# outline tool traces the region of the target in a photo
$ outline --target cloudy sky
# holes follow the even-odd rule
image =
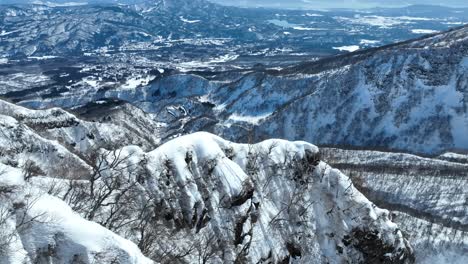
[[[415,4],[428,4],[461,7],[468,7],[468,0],[211,0],[209,1],[230,5],[253,6],[271,7],[294,8],[306,8],[310,9],[319,8],[364,8],[380,6],[383,7],[405,6]]]

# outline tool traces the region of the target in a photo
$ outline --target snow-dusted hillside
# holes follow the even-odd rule
[[[443,153],[443,154],[438,156],[437,158],[443,160],[444,160],[461,163],[468,163],[468,154],[462,154],[447,152],[448,153]]]
[[[83,0],[67,1],[23,1],[22,5],[14,5],[15,1],[3,0],[0,3],[0,57],[18,57],[22,60],[27,60],[24,56],[41,59],[53,58],[54,56],[65,57],[91,54],[104,57],[110,56],[115,60],[124,55],[130,60],[136,56],[152,61],[179,64],[202,64],[206,67],[211,62],[241,57],[247,56],[245,63],[251,64],[251,56],[264,58],[263,63],[268,61],[268,57],[277,56],[281,64],[290,59],[296,57],[293,61],[301,61],[309,56],[318,57],[330,54],[383,45],[420,36],[425,33],[443,31],[455,25],[461,25],[468,22],[467,11],[461,8],[454,9],[437,6],[416,6],[406,9],[370,9],[364,16],[359,10],[331,10],[325,11],[264,9],[260,8],[242,8],[223,6],[204,0],[183,0],[87,1]]]
[[[270,140],[254,145],[235,144],[208,133],[198,133],[177,138],[149,152],[135,145],[112,150],[100,147],[109,147],[108,142],[98,140],[106,135],[112,140],[121,140],[118,134],[111,134],[107,129],[100,129],[101,136],[94,138],[92,148],[73,148],[62,137],[66,135],[78,142],[82,134],[69,132],[89,129],[102,123],[82,120],[60,109],[30,110],[3,101],[0,111],[0,163],[1,169],[0,194],[2,201],[2,235],[11,239],[1,239],[7,243],[1,253],[5,263],[26,260],[37,263],[68,263],[74,261],[89,263],[151,263],[141,252],[153,260],[165,263],[183,262],[194,263],[199,261],[209,263],[233,262],[248,263],[289,261],[342,263],[355,262],[412,263],[413,252],[396,225],[392,223],[388,211],[377,208],[355,189],[347,176],[320,161],[318,148],[306,142],[290,142],[282,140]]]

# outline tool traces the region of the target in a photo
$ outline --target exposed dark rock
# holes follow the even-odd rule
[[[407,247],[404,249],[398,249],[393,246],[386,243],[382,239],[378,231],[372,230],[367,230],[353,229],[351,236],[351,242],[352,246],[362,253],[364,258],[364,263],[373,264],[403,264],[414,263],[415,261],[414,255],[411,248]]]

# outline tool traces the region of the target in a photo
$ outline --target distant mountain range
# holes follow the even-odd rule
[[[325,11],[253,9],[246,9],[223,6],[200,0],[195,1],[179,0],[159,0],[125,5],[118,4],[91,5],[0,5],[0,57],[9,57],[72,56],[92,55],[96,57],[103,53],[110,53],[107,55],[137,53],[151,60],[170,63],[193,61],[218,61],[224,58],[237,58],[244,64],[257,61],[258,57],[263,57],[262,63],[297,62],[303,60],[371,47],[379,46],[413,38],[424,34],[442,31],[468,22],[468,10],[431,6],[415,6],[393,9],[384,8],[372,9],[365,12],[349,10]]]

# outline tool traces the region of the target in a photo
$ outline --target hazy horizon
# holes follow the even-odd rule
[[[285,9],[312,9],[347,8],[352,8],[357,9],[379,7],[401,7],[413,5],[437,5],[451,7],[468,7],[468,1],[462,0],[448,0],[444,1],[436,0],[393,0],[389,1],[379,0],[239,0],[208,0],[208,1],[220,4],[233,6],[248,7],[282,8]],[[148,0],[0,0],[0,4],[21,4],[38,2],[49,3],[125,3],[129,4],[146,1]]]
[[[452,0],[443,1],[431,0],[392,0],[390,1],[378,0],[306,0],[243,0],[239,1],[231,0],[208,0],[220,4],[247,7],[259,7],[282,8],[314,9],[333,8],[355,8],[359,9],[362,8],[385,7],[401,7],[413,5],[437,5],[451,7],[468,7],[468,1]]]

